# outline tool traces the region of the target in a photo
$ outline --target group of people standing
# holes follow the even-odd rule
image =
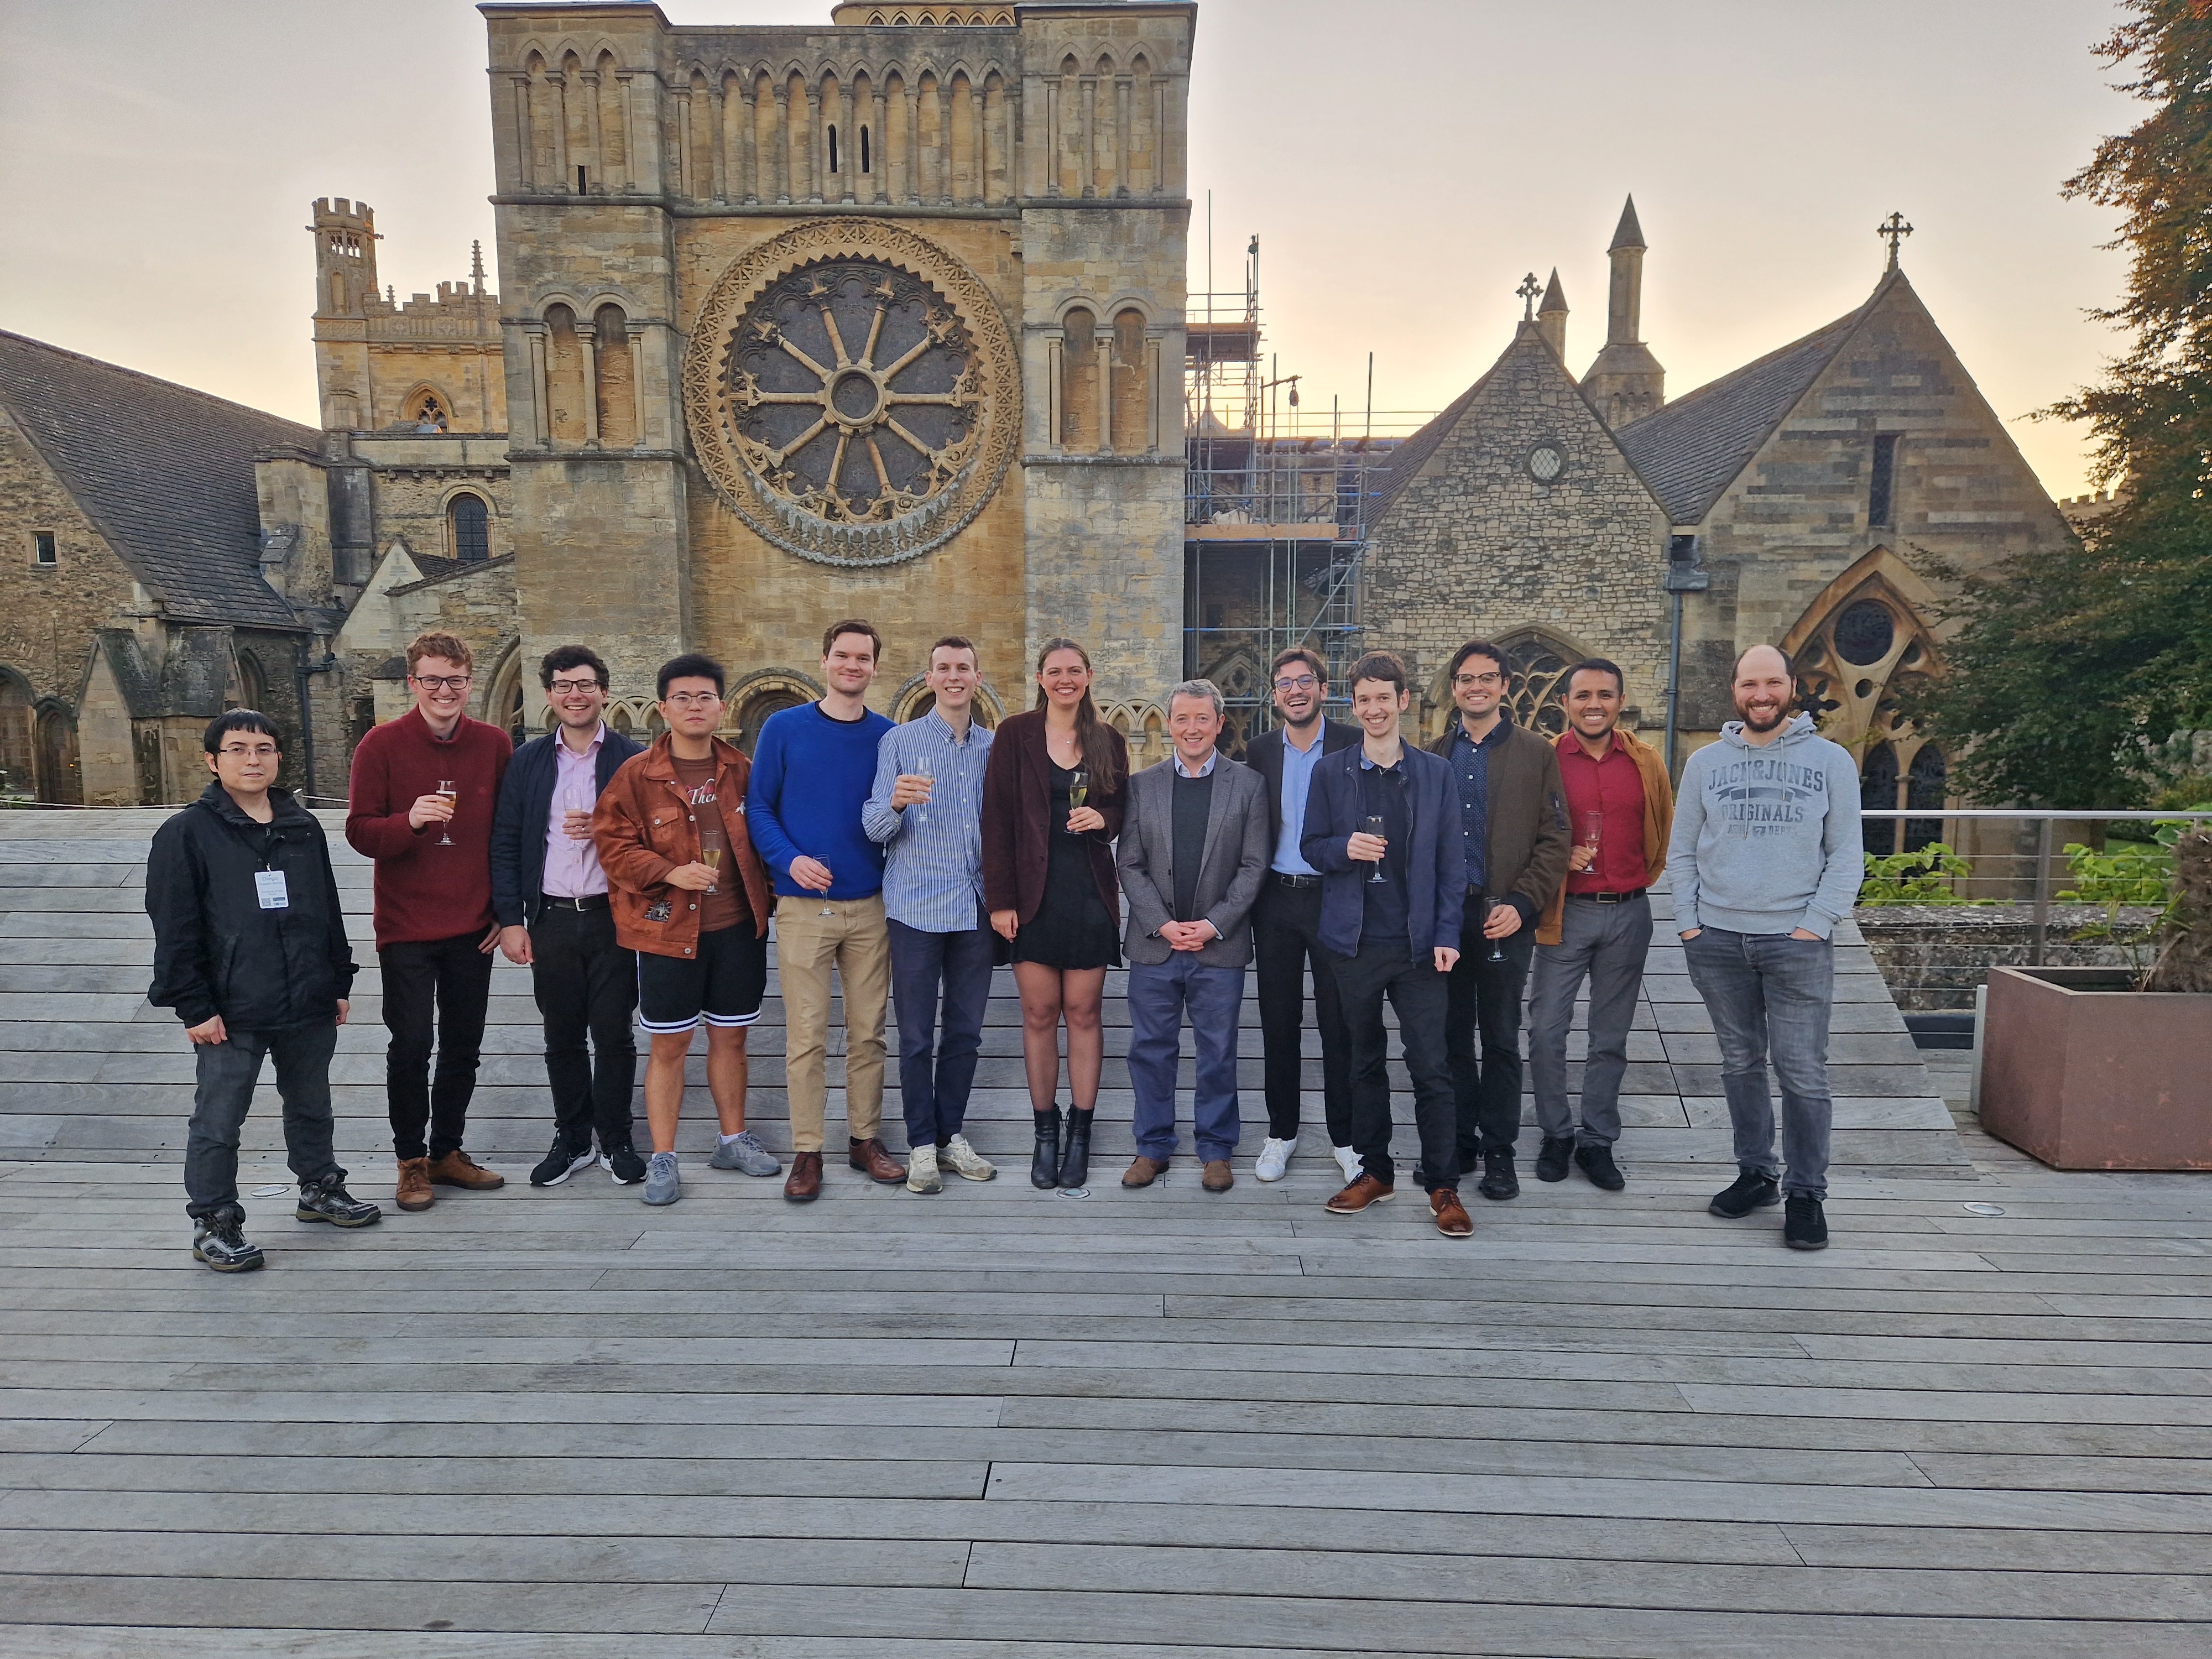
[[[1457,651],[1446,675],[1456,717],[1426,750],[1401,735],[1412,698],[1403,661],[1375,650],[1350,669],[1351,726],[1328,720],[1323,659],[1294,647],[1270,665],[1276,725],[1231,759],[1220,691],[1194,678],[1167,696],[1169,758],[1133,775],[1123,737],[1097,715],[1085,648],[1055,638],[1037,656],[1036,705],[989,729],[975,717],[981,665],[970,640],[947,635],[927,653],[928,712],[899,726],[866,707],[883,642],[869,622],[848,617],[824,630],[822,698],[770,717],[749,757],[724,738],[724,667],[686,653],[658,672],[661,734],[644,748],[607,725],[608,669],[587,646],[562,646],[540,665],[553,730],[521,745],[465,713],[473,664],[463,641],[433,632],[407,648],[412,710],[372,730],[355,752],[346,836],[372,862],[398,1207],[506,1184],[463,1149],[495,951],[531,969],[556,1122],[531,1183],[550,1187],[596,1164],[653,1206],[678,1201],[684,1068],[702,1024],[718,1136],[710,1166],[783,1181],[793,1203],[822,1192],[831,1023],[842,993],[848,1168],[920,1194],[997,1175],[963,1133],[994,968],[1010,963],[1020,999],[1036,1188],[1085,1187],[1103,1055],[1103,981],[1126,958],[1134,1156],[1120,1184],[1151,1186],[1178,1156],[1177,1061],[1186,1026],[1196,1054],[1189,1122],[1205,1190],[1227,1191],[1242,1134],[1237,1073],[1246,969],[1256,971],[1268,1126],[1252,1173],[1279,1182],[1300,1149],[1308,985],[1319,1040],[1325,1133],[1343,1182],[1326,1208],[1355,1215],[1396,1194],[1384,1003],[1395,1012],[1413,1097],[1418,1182],[1444,1237],[1470,1237],[1461,1174],[1490,1200],[1516,1197],[1524,988],[1540,1178],[1620,1191],[1620,1087],[1654,921],[1648,892],[1670,863],[1687,970],[1712,1013],[1741,1173],[1711,1208],[1736,1218],[1787,1197],[1786,1243],[1825,1245],[1830,930],[1848,912],[1860,874],[1855,773],[1844,751],[1814,734],[1781,653],[1757,647],[1735,668],[1736,722],[1688,762],[1678,806],[1662,758],[1625,730],[1622,671],[1593,658],[1565,677],[1566,732],[1553,741],[1510,720],[1505,653],[1479,640]],[[175,1009],[199,1058],[185,1172],[196,1256],[222,1272],[260,1266],[235,1189],[239,1134],[264,1059],[274,1057],[300,1219],[362,1227],[381,1212],[349,1194],[333,1152],[327,1069],[356,971],[320,825],[275,781],[282,755],[266,716],[235,709],[208,727],[209,790],[157,832],[147,884],[157,945],[151,1001]],[[790,1168],[747,1127],[748,1034],[766,997],[771,927],[785,1018]],[[905,1159],[881,1139],[887,1002],[896,1008]],[[647,1156],[633,1144],[634,1029],[646,1031]],[[1589,1028],[1578,1100],[1570,1087],[1568,1032],[1586,984]],[[1775,1159],[1769,1058],[1783,1082],[1784,1164]]]

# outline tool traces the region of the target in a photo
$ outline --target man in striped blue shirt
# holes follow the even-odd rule
[[[971,718],[980,675],[975,648],[965,637],[946,636],[932,646],[925,681],[935,700],[931,712],[883,734],[873,788],[862,810],[862,828],[886,852],[883,884],[900,1051],[900,1081],[910,1154],[906,1187],[915,1194],[941,1192],[940,1166],[967,1180],[988,1181],[997,1173],[962,1134],[992,979],[995,938],[984,908],[981,860],[982,783],[993,735]]]

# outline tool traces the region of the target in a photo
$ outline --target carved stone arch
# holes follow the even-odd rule
[[[603,72],[609,67],[619,73],[624,67],[621,54],[616,44],[611,38],[601,36],[582,55],[584,62],[596,71]]]
[[[1876,746],[1913,737],[1909,722],[1899,723],[1896,694],[1912,680],[1943,672],[1940,645],[1926,617],[1936,607],[1937,597],[1924,580],[1890,550],[1882,546],[1869,552],[1826,586],[1780,642],[1796,668],[1803,707],[1814,713],[1822,732],[1864,759]]]
[[[35,798],[38,794],[37,749],[37,696],[29,680],[10,666],[0,665],[0,794]]]
[[[432,424],[440,431],[449,430],[455,415],[455,404],[448,393],[434,381],[420,381],[406,393],[400,404],[401,423],[412,425]]]
[[[1550,628],[1531,625],[1509,630],[1495,641],[1507,653],[1508,682],[1504,703],[1514,721],[1551,738],[1561,735],[1566,730],[1564,702],[1566,671],[1574,662],[1590,653],[1581,646]]]
[[[542,729],[546,722],[531,716],[544,714],[543,696],[537,699],[538,707],[533,710],[523,672],[521,643],[519,636],[505,642],[490,677],[483,682],[476,717],[506,732],[519,743],[532,728]]]
[[[574,46],[565,46],[559,60],[561,75],[565,78],[574,75],[580,76],[583,70],[585,59]]]
[[[819,700],[824,690],[815,677],[796,669],[769,668],[752,672],[731,685],[726,695],[721,733],[750,755],[763,724],[772,714]]]

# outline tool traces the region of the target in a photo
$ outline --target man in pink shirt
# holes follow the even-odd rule
[[[517,750],[501,792],[491,840],[492,894],[502,951],[510,962],[532,968],[533,992],[544,1022],[546,1066],[555,1116],[553,1146],[530,1176],[532,1186],[556,1185],[592,1161],[596,1133],[599,1159],[620,1185],[642,1180],[645,1165],[633,1148],[631,1105],[636,1061],[632,1022],[638,992],[635,954],[619,944],[590,827],[599,794],[617,769],[641,748],[604,722],[610,687],[605,663],[585,645],[566,645],[544,657],[539,674],[556,727]]]

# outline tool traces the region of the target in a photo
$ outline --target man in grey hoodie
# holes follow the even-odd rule
[[[1732,696],[1740,720],[1725,724],[1719,740],[1692,755],[1683,770],[1669,848],[1677,923],[1692,980],[1710,1012],[1722,1057],[1723,1084],[1732,1121],[1739,1179],[1711,1201],[1712,1213],[1738,1219],[1786,1197],[1784,1241],[1791,1249],[1820,1249],[1828,1243],[1823,1211],[1832,1114],[1826,1057],[1833,992],[1832,930],[1851,910],[1863,873],[1857,769],[1845,749],[1817,735],[1812,717],[1791,713],[1796,699],[1794,668],[1779,649],[1759,645],[1744,653],[1734,668]],[[1783,1091],[1782,1171],[1774,1157],[1775,1120],[1766,1074],[1770,1054]]]

